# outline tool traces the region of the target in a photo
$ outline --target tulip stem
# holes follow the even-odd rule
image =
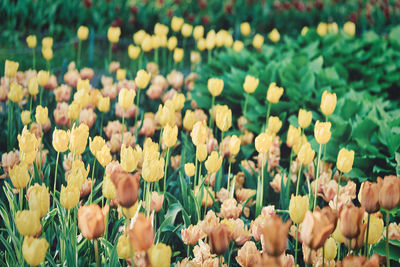
[[[370,213],[368,213],[367,225],[366,234],[365,249],[364,253],[367,258],[369,257],[368,248],[368,241],[369,235],[370,219]]]
[[[137,120],[139,113],[140,96],[141,89],[138,88],[137,92],[136,101],[136,110],[134,123],[135,131],[135,142],[137,142],[137,136],[138,132],[139,128],[138,130]]]
[[[211,49],[209,49],[208,52],[208,57],[207,62],[209,63],[211,60]]]
[[[322,249],[322,266],[325,266],[325,246],[323,246]]]
[[[296,234],[295,249],[295,267],[297,267],[297,262],[298,246],[298,240],[299,226],[300,225],[296,224]]]
[[[9,100],[8,103],[8,151],[12,150],[11,149],[12,128],[13,122],[13,102]]]
[[[270,103],[272,102],[268,102],[268,105],[266,117],[265,130],[266,130],[268,126],[268,122],[270,114],[272,104]],[[292,156],[292,151],[291,154]]]
[[[81,54],[82,44],[82,40],[79,40],[78,45],[77,60],[77,65],[79,71],[80,65]]]
[[[109,48],[109,53],[108,57],[109,65],[111,63],[112,59],[112,43],[110,43]]]
[[[23,208],[23,190],[25,189],[21,188],[19,193],[19,197],[20,209],[22,212]]]
[[[259,180],[257,187],[256,208],[256,217],[258,217],[258,216],[261,212],[262,207],[263,203],[263,199],[264,183],[264,165],[265,167],[264,158],[262,161],[261,179],[261,185]]]
[[[150,203],[151,199],[150,194],[150,183],[149,181],[146,185],[146,205],[145,203],[146,209],[146,216],[148,217],[150,213]]]
[[[389,267],[390,267],[390,258],[389,241],[389,218],[390,220],[389,212],[390,211],[386,210],[386,266]]]
[[[249,94],[247,93],[246,93],[244,106],[243,111],[243,115],[246,119],[246,113],[247,109],[248,99]]]
[[[57,178],[58,166],[59,156],[60,152],[57,152],[56,163],[55,169],[54,182],[54,187],[53,192],[55,195],[57,184]],[[54,208],[54,205],[55,201],[53,201],[52,208]]]
[[[338,243],[338,248],[337,257],[337,261],[341,260],[340,259],[341,247],[341,243]]]
[[[315,210],[317,199],[318,186],[319,180],[320,161],[321,153],[321,149],[322,145],[320,143],[319,148],[317,163],[316,178],[316,182],[315,191],[314,200],[313,211]]]
[[[212,96],[211,105],[211,110],[210,114],[211,113],[210,115],[209,128],[212,128],[213,126],[213,115],[212,113],[214,112],[212,112],[214,108],[215,98],[215,96]]]
[[[39,95],[39,105],[42,105],[42,97],[44,88],[41,86],[39,86],[39,89],[41,89]]]
[[[164,196],[165,196],[166,190],[166,177],[168,168],[169,160],[170,148],[167,148],[166,160],[165,160],[166,162],[164,172],[164,177],[163,182],[164,186],[163,188],[164,192]]]
[[[198,161],[196,157],[195,159],[195,174],[193,184],[193,189],[194,191],[197,184],[198,168]],[[196,150],[197,152],[197,148],[196,146]]]
[[[108,235],[108,224],[109,216],[109,212],[107,212],[105,220],[105,231],[104,236],[107,241]],[[109,199],[107,199],[106,202],[106,206],[109,205]],[[104,178],[103,179],[104,181]],[[93,182],[92,183],[93,185]]]
[[[340,186],[341,178],[343,173],[340,171],[339,172],[339,176],[338,180],[337,193],[336,206],[337,211],[338,209],[339,196]]]
[[[229,161],[228,173],[227,180],[227,189],[229,193],[230,191],[230,182],[231,166],[231,162],[232,164],[231,160],[231,156],[230,156],[228,161]]]
[[[95,155],[93,162],[92,174],[91,183],[91,190],[89,198],[89,203],[92,203],[93,186],[94,180],[95,165],[96,163],[96,157]],[[103,180],[104,182],[104,179]]]
[[[96,238],[94,241],[95,257],[96,265],[97,267],[101,267],[99,255],[98,241]]]
[[[299,188],[301,175],[302,168],[302,164],[300,164],[300,168],[299,168],[297,180],[296,191],[296,196],[297,196],[299,192]]]
[[[157,49],[159,48],[155,49],[154,54],[154,60],[158,67],[159,63],[159,49]]]
[[[36,64],[36,58],[35,53],[36,55],[35,50],[36,49],[32,48],[32,54],[33,66],[33,70],[35,70]]]
[[[102,134],[103,128],[103,122],[104,114],[102,111],[101,114],[100,129],[99,135],[101,138]]]

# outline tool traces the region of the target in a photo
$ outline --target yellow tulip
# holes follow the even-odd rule
[[[290,125],[288,130],[286,143],[289,148],[293,147],[293,146],[300,137],[301,133],[301,129],[299,128],[297,128],[292,125]]]
[[[111,27],[108,29],[107,36],[107,37],[110,43],[117,43],[119,40],[121,34],[121,30],[120,27]]]
[[[321,108],[322,113],[327,116],[331,115],[334,111],[336,106],[337,100],[336,94],[334,93],[329,93],[325,90],[322,95],[320,108]]]
[[[74,101],[69,105],[68,110],[68,118],[72,120],[73,121],[77,120],[80,114],[82,108],[80,104],[76,101]]]
[[[323,122],[317,121],[314,127],[314,135],[317,142],[322,145],[322,144],[327,144],[331,137],[331,123],[329,122]]]
[[[356,26],[353,22],[349,21],[345,23],[343,27],[343,31],[351,36],[354,36],[356,32]]]
[[[272,143],[273,139],[274,138],[270,135],[266,133],[261,133],[256,137],[255,142],[255,147],[258,153],[267,153]]]
[[[211,95],[215,97],[220,95],[222,91],[224,86],[224,81],[221,79],[215,78],[212,78],[208,79],[208,89],[211,94]]]
[[[100,151],[105,144],[105,139],[100,136],[96,136],[92,139],[93,138],[89,137],[89,148],[92,154],[92,155],[96,156],[97,152]]]
[[[48,118],[48,109],[49,108],[45,107],[44,108],[40,105],[39,104],[36,108],[35,116],[36,122],[42,125],[43,125],[47,122]]]
[[[56,151],[60,153],[64,152],[68,150],[68,146],[70,138],[70,132],[69,130],[67,131],[55,129],[53,133],[52,142],[53,147]]]
[[[151,43],[152,49],[156,50],[157,49],[161,46],[161,37],[156,35],[152,35],[151,38]]]
[[[168,26],[163,24],[157,23],[156,23],[154,27],[154,32],[155,34],[160,36],[163,35],[167,35],[169,31],[169,30]]]
[[[185,174],[189,177],[193,177],[195,173],[195,165],[192,163],[186,163],[184,166]]]
[[[29,35],[28,37],[27,35],[26,42],[29,48],[35,48],[37,45],[37,39],[35,35]]]
[[[369,229],[368,240],[368,244],[370,245],[375,244],[381,239],[384,226],[384,223],[382,219],[374,215],[371,215],[370,218]],[[365,236],[364,241],[366,238]]]
[[[121,161],[121,166],[126,172],[130,172],[134,171],[137,167],[138,163],[140,159],[141,154],[136,148],[135,150],[130,146],[127,147],[123,144],[121,147],[120,157]]]
[[[280,39],[280,35],[279,31],[275,28],[268,34],[269,39],[274,43],[277,43]]]
[[[242,24],[241,22],[240,28],[241,34],[244,36],[248,36],[251,32],[251,27],[249,23],[247,22],[243,22]]]
[[[204,162],[202,161],[206,160],[208,153],[206,144],[200,144],[196,146],[196,159],[200,162]]]
[[[334,23],[329,23],[327,27],[329,33],[332,33],[337,34],[338,32],[338,26],[336,22],[332,22]]]
[[[50,76],[49,72],[48,71],[40,70],[37,75],[37,81],[39,85],[43,87],[44,86],[48,83]]]
[[[181,29],[184,23],[184,19],[183,18],[174,16],[171,21],[171,27],[174,32],[179,32]]]
[[[50,196],[48,190],[48,188],[43,184],[44,185],[35,184],[29,188],[27,195],[29,205],[29,209],[33,211],[37,211],[39,215],[40,218],[43,218],[47,213],[49,209],[50,205]]]
[[[110,148],[106,145],[104,145],[101,150],[99,150],[96,154],[96,158],[103,167],[105,167],[111,162],[112,158],[110,151]]]
[[[73,186],[69,185],[66,187],[65,188],[62,184],[61,188],[60,197],[60,202],[63,207],[67,210],[70,210],[77,206],[80,196],[80,188]]]
[[[247,75],[243,84],[244,91],[249,94],[251,94],[255,91],[258,86],[259,82],[259,79],[250,75]]]
[[[26,187],[30,179],[30,176],[28,170],[28,165],[23,163],[20,163],[15,165],[10,169],[9,174],[11,180],[13,185],[16,189],[22,189]]]
[[[208,172],[211,173],[215,173],[221,168],[222,162],[222,157],[218,155],[218,152],[214,151],[213,151],[205,162],[205,166]]]
[[[17,73],[19,65],[19,63],[14,61],[6,60],[5,63],[5,76],[11,78],[15,77]]]
[[[174,49],[173,58],[174,62],[178,63],[181,62],[184,56],[184,50],[181,48],[176,48]]]
[[[69,149],[73,154],[80,155],[83,153],[86,147],[89,134],[89,129],[87,125],[83,123],[81,123],[78,127],[74,127],[72,130],[70,138]]]
[[[110,108],[110,99],[109,97],[105,97],[101,96],[97,104],[97,108],[98,108],[100,112],[106,113],[109,112]]]
[[[228,131],[232,124],[232,111],[225,105],[221,106],[219,106],[216,110],[216,124],[219,129],[223,132],[224,132]]]
[[[229,146],[229,153],[234,156],[238,154],[240,150],[241,140],[236,135],[232,135],[234,136],[231,136]]]
[[[284,90],[282,87],[278,87],[275,82],[274,82],[270,84],[267,93],[267,101],[271,103],[278,103],[280,99],[280,98],[283,94]]]
[[[325,242],[324,247],[324,255],[327,260],[330,261],[335,259],[337,254],[337,247],[336,242],[334,238],[331,237]]]
[[[301,147],[298,153],[298,160],[299,160],[301,164],[306,165],[310,164],[313,160],[315,155],[315,151],[314,150],[313,151],[309,142],[305,142]]]
[[[193,30],[193,26],[189,24],[184,23],[181,30],[182,35],[187,38],[191,36],[189,35],[191,35]]]
[[[310,124],[312,120],[312,113],[311,111],[307,111],[303,109],[299,109],[298,116],[298,122],[300,127],[304,129],[308,127]]]
[[[156,116],[160,125],[163,127],[164,127],[168,124],[171,126],[175,125],[175,111],[173,108],[173,104],[171,100],[167,100],[167,101],[163,107],[160,103]],[[170,103],[171,103],[171,105],[167,104]]]
[[[192,141],[195,146],[197,146],[200,144],[205,144],[207,136],[207,128],[204,124],[204,122],[197,121],[194,125],[191,133]]]
[[[148,182],[154,182],[160,180],[164,175],[164,167],[165,161],[164,163],[164,158],[159,158],[161,159],[156,159],[144,160],[143,164],[142,165],[142,178]]]
[[[305,215],[305,214],[308,209],[309,203],[309,199],[307,195],[303,196],[295,196],[292,194],[289,205],[289,214],[291,219],[295,224],[299,224],[303,222]]]
[[[354,154],[355,154],[353,150],[348,150],[344,148],[343,148],[338,152],[337,162],[336,164],[338,169],[344,173],[347,173],[351,171],[354,160]]]
[[[17,212],[15,218],[15,222],[18,232],[23,236],[32,236],[37,234],[41,229],[41,225],[39,216],[38,212],[29,210],[23,210]]]
[[[173,127],[166,125],[163,131],[163,140],[166,146],[169,148],[173,147],[175,145],[177,141],[178,129],[176,125]]]
[[[240,52],[244,47],[244,45],[242,41],[236,40],[233,44],[233,50],[236,52]]]
[[[264,42],[264,37],[262,35],[258,34],[256,34],[253,39],[253,42],[252,43],[254,48],[258,49],[256,50],[261,50],[262,47]]]
[[[336,242],[341,243],[343,243],[345,241],[345,237],[343,235],[340,230],[340,220],[338,220],[337,223],[337,225],[334,232],[332,233],[332,237],[334,238]]]
[[[116,189],[114,183],[112,182],[110,177],[106,175],[104,179],[102,190],[103,196],[106,198],[110,200],[114,200],[116,197]]]
[[[134,60],[138,58],[140,54],[141,50],[142,49],[138,46],[134,46],[133,44],[130,44],[128,47],[128,54],[130,58]]]
[[[122,81],[126,79],[126,69],[123,69],[119,68],[116,72],[116,78],[118,81]]]
[[[25,237],[22,247],[22,253],[25,260],[29,265],[33,266],[37,266],[41,264],[44,260],[49,246],[48,242],[43,238],[39,238],[39,239],[31,237]]]
[[[185,95],[181,93],[177,93],[179,94],[175,94],[172,100],[175,112],[176,111],[180,111],[184,107],[185,99]]]
[[[151,78],[150,74],[144,70],[139,70],[137,73],[135,80],[135,82],[137,86],[139,89],[143,89],[147,87],[148,83],[150,82],[150,78]]]
[[[88,38],[89,30],[86,26],[80,26],[78,29],[77,33],[77,37],[81,40],[86,40]]]
[[[123,259],[127,259],[131,257],[131,247],[129,239],[125,234],[123,234],[118,238],[117,245],[117,253],[119,257]]]
[[[277,134],[280,129],[282,126],[282,122],[279,118],[279,117],[274,116],[270,116],[268,120],[268,128],[267,126],[266,132],[271,133],[273,135]]]
[[[42,47],[49,48],[51,48],[53,45],[53,38],[51,37],[44,37],[42,40]]]
[[[193,36],[195,40],[199,40],[199,39],[203,38],[204,34],[204,27],[201,25],[197,25],[199,26],[195,26],[193,32]]]
[[[11,82],[9,90],[8,95],[7,94],[9,100],[15,103],[18,103],[22,101],[24,95],[23,94],[23,90],[22,86],[15,82]]]
[[[31,117],[31,115],[30,111],[26,110],[25,110],[21,112],[21,120],[24,125],[26,125],[30,123],[31,119],[30,115]]]
[[[19,143],[19,147],[20,151],[26,154],[28,154],[33,151],[37,150],[38,147],[40,142],[33,133],[32,133],[28,130],[26,126],[23,129],[22,134],[19,134],[17,138]]]
[[[214,49],[216,41],[216,34],[214,30],[212,30],[208,32],[206,38],[205,43],[206,41],[206,46],[207,50],[211,50]]]
[[[38,82],[36,77],[33,77],[29,79],[28,84],[28,91],[31,96],[35,96],[37,95],[39,91],[38,86]]]
[[[196,121],[194,112],[193,111],[188,109],[185,114],[183,121],[183,126],[185,130],[190,131],[193,129],[193,126],[195,122]]]
[[[51,47],[43,47],[42,50],[42,54],[44,59],[48,61],[50,61],[53,57],[53,51]]]
[[[133,102],[136,94],[134,90],[132,89],[128,89],[124,88],[119,92],[118,101],[119,105],[125,110],[128,110],[132,105],[133,107]]]
[[[204,38],[200,38],[197,42],[197,47],[199,51],[204,51],[206,49],[207,45],[206,40]]]
[[[89,91],[90,89],[90,80],[88,79],[78,79],[77,86],[77,91],[82,91],[80,90]]]
[[[171,247],[165,244],[161,243],[157,243],[157,244],[152,246],[149,250],[148,252],[150,263],[151,261],[152,266],[163,267],[169,267],[171,264],[172,251]]]
[[[176,37],[175,36],[171,36],[168,40],[167,44],[168,50],[172,51],[176,48],[178,41]]]
[[[325,36],[326,35],[328,30],[328,26],[327,23],[323,22],[320,22],[317,27],[316,32],[317,30],[318,35],[323,36]]]
[[[304,36],[306,35],[309,29],[307,26],[304,26],[301,31],[301,35]]]
[[[134,34],[133,35],[133,40],[137,45],[141,45],[143,41],[147,35],[147,34],[144,30],[140,30],[138,31]]]

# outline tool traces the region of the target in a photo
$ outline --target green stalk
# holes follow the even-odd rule
[[[264,177],[264,170],[265,164],[263,160],[262,164],[261,177],[261,185],[259,182],[257,188],[256,206],[256,218],[261,212],[263,201]]]
[[[272,102],[268,102],[268,105],[266,117],[265,130],[266,130],[268,126],[268,122],[270,114],[272,104],[270,103]]]
[[[79,70],[80,67],[81,54],[82,44],[82,40],[79,40],[78,44],[78,48],[77,61],[77,66]]]
[[[39,105],[42,105],[42,97],[44,89],[42,86],[39,86],[40,93],[39,94]]]
[[[57,184],[57,174],[58,166],[59,156],[60,152],[57,152],[56,162],[55,171],[54,186],[53,192],[55,195]],[[53,201],[52,208],[54,208],[54,205],[55,201]]]
[[[230,182],[231,166],[231,158],[230,156],[228,160],[229,162],[228,172],[227,183],[227,189],[229,193],[230,190]]]
[[[200,161],[199,163],[199,167],[198,182],[197,180],[198,184],[196,185],[200,186],[200,180],[202,177],[202,165]]]
[[[19,199],[20,209],[22,212],[23,208],[23,190],[25,189],[21,188],[19,194]]]
[[[170,148],[167,148],[166,161],[164,172],[164,176],[163,180],[164,180],[163,182],[164,186],[163,191],[164,189],[164,195],[165,197],[166,189],[166,176],[168,168],[169,160],[169,158]]]
[[[157,65],[158,67],[159,63],[159,49],[157,49],[159,48],[155,49],[154,54],[154,58],[155,62]]]
[[[92,203],[93,187],[94,180],[94,176],[96,161],[96,155],[93,160],[92,176],[91,179],[92,183],[91,181],[91,190],[89,198],[89,203]],[[104,178],[103,179],[104,181]]]
[[[302,164],[300,164],[300,168],[298,172],[297,182],[296,189],[296,196],[298,196],[299,190],[300,179],[301,177]]]
[[[137,124],[137,120],[139,113],[140,96],[141,89],[138,88],[137,92],[136,101],[136,111],[134,123],[135,131],[135,140],[137,141],[138,128]]]
[[[390,211],[386,210],[386,243],[386,266],[389,267],[390,267],[390,258],[389,241],[389,218],[390,220],[389,212]]]
[[[33,70],[35,70],[36,66],[36,58],[35,53],[36,55],[35,50],[33,47],[32,52],[32,56],[33,66]]]
[[[109,65],[111,63],[112,59],[112,45],[114,45],[110,42],[109,46],[109,50],[108,53],[109,51],[108,57]]]
[[[247,93],[246,92],[244,107],[243,112],[243,116],[246,117],[247,106],[248,102],[248,98],[249,94]]]
[[[337,193],[336,208],[338,208],[338,201],[340,188],[340,184],[342,175],[342,173],[343,172],[339,171],[339,176],[338,180]]]
[[[207,58],[208,62],[207,60],[208,64],[211,60],[211,50],[208,50],[208,55],[207,53],[208,56],[208,60]]]
[[[193,184],[193,189],[194,191],[197,184],[198,168],[198,161],[196,157],[195,159],[195,174]],[[197,151],[197,146],[196,149]]]
[[[13,102],[9,100],[8,103],[8,151],[12,150],[11,149],[11,140],[12,136],[13,116]]]
[[[325,266],[325,248],[323,245],[322,250],[322,257],[323,261],[322,262],[322,266]]]
[[[209,128],[212,128],[213,126],[213,117],[212,115],[214,114],[210,114]],[[215,97],[216,96],[212,96],[211,107],[211,111],[214,109]]]
[[[317,163],[316,178],[315,194],[314,199],[313,211],[315,210],[317,199],[317,194],[319,179],[319,173],[320,167],[319,169],[320,164],[321,150],[321,146],[322,146],[320,143],[319,148]]]
[[[146,208],[146,216],[148,217],[150,213],[150,203],[151,199],[150,192],[150,183],[149,181],[146,185],[146,206],[145,204]]]
[[[367,225],[366,234],[365,250],[364,253],[366,258],[367,257],[368,259],[368,242],[369,234],[370,218],[370,213],[368,213]]]
[[[104,114],[105,113],[101,112],[101,116],[100,127],[100,131],[99,136],[101,137],[102,136],[103,126],[103,120]]]
[[[298,252],[297,254],[298,250],[298,240],[299,226],[300,225],[296,224],[296,234],[295,249],[295,266],[297,267],[297,256]]]
[[[101,267],[99,254],[98,241],[96,238],[94,241],[95,257],[96,265],[97,267]]]

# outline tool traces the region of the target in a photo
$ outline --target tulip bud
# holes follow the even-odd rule
[[[204,38],[200,38],[197,42],[197,49],[200,51],[204,51],[206,49],[207,45],[206,40]]]
[[[17,138],[19,143],[19,147],[20,151],[26,154],[28,154],[36,150],[37,150],[38,147],[40,142],[33,133],[32,133],[28,130],[26,126],[23,128],[22,135],[20,133]]]
[[[37,45],[37,39],[35,35],[29,35],[28,37],[27,35],[26,42],[29,48],[33,48],[32,49],[36,47]]]
[[[96,204],[91,204],[86,206],[81,206],[78,210],[78,226],[82,234],[86,239],[91,240],[97,239],[103,235],[105,228],[105,216],[102,209]]]
[[[236,135],[232,135],[234,136],[231,136],[229,146],[229,153],[234,156],[238,154],[240,150],[241,140]]]
[[[136,94],[134,90],[130,89],[123,88],[119,93],[118,100],[119,105],[126,111],[127,110],[133,105],[133,102]]]
[[[275,28],[268,34],[268,38],[274,43],[277,43],[280,39],[280,35],[279,31]]]
[[[361,185],[361,187],[358,195],[358,199],[361,204],[366,210],[366,212],[370,213],[371,214],[376,212],[379,211],[380,207],[379,202],[379,195],[380,187],[378,183],[373,183],[368,181],[364,181]]]
[[[280,129],[282,126],[282,121],[278,118],[280,117],[270,116],[268,120],[268,126],[266,132],[271,134],[273,135],[277,134]]]
[[[280,98],[283,94],[284,90],[282,87],[278,87],[275,82],[274,82],[270,84],[267,93],[267,97],[266,97],[268,102],[273,103],[278,103],[280,99]]]
[[[42,40],[42,47],[49,48],[51,48],[53,45],[53,38],[51,37],[44,37]]]
[[[306,35],[309,29],[307,26],[304,26],[301,31],[301,35],[304,36]]]
[[[178,129],[176,125],[173,127],[168,126],[170,125],[166,125],[163,132],[163,140],[166,146],[169,148],[173,147],[176,143],[177,141]]]
[[[53,57],[53,52],[52,48],[47,48],[43,47],[42,49],[42,53],[43,57],[46,61],[50,61]]]
[[[197,146],[200,144],[205,144],[207,136],[207,129],[203,122],[198,121],[198,122],[195,123],[191,132],[191,134],[192,140],[194,145]]]
[[[335,259],[337,254],[337,246],[335,241],[334,238],[330,237],[325,243],[324,246],[324,255],[327,260],[330,261]]]
[[[78,29],[77,33],[77,37],[81,40],[86,40],[88,38],[89,30],[86,26],[80,26]]]
[[[349,21],[345,23],[343,27],[343,31],[349,35],[352,36],[354,36],[356,32],[356,26],[353,22]]]
[[[328,26],[327,28],[329,33],[332,33],[337,34],[338,32],[338,26],[336,22],[332,22],[334,23],[330,23],[326,26]]]
[[[300,127],[304,129],[306,129],[310,124],[312,120],[312,113],[311,111],[307,111],[303,109],[300,109],[298,115],[298,122]]]
[[[38,238],[29,237],[25,237],[25,238],[22,245],[22,253],[25,260],[29,265],[33,266],[37,266],[41,264],[44,260],[46,255],[47,250],[49,246],[48,242],[43,238],[37,239]]]
[[[43,125],[47,122],[48,118],[48,109],[47,107],[43,108],[42,106],[38,105],[36,108],[35,118],[37,122],[38,123],[42,125]]]
[[[96,156],[96,158],[103,167],[105,167],[111,162],[112,158],[110,151],[110,148],[106,145],[102,145],[104,146],[100,149],[102,150],[97,151]]]
[[[185,174],[189,177],[193,177],[195,173],[195,165],[192,163],[186,163],[184,166]]]
[[[259,79],[254,77],[250,75],[247,75],[243,84],[244,91],[249,94],[252,94],[256,89],[257,88],[259,83]]]
[[[360,232],[360,228],[364,214],[365,209],[356,207],[351,204],[349,204],[345,206],[344,207],[340,214],[340,219],[341,223],[340,226],[340,230],[344,237],[350,239],[354,238],[358,236]]]
[[[193,126],[195,122],[195,116],[193,111],[191,110],[186,110],[186,112],[183,121],[183,126],[185,130],[190,131],[193,129]]]
[[[135,46],[132,44],[131,43],[128,47],[128,54],[131,59],[135,60],[139,57],[141,50],[139,46]]]
[[[223,89],[224,85],[224,83],[222,79],[215,78],[212,78],[208,79],[208,89],[211,94],[211,95],[215,97],[220,95]]]
[[[149,250],[148,253],[150,262],[153,266],[164,267],[169,267],[171,264],[172,251],[170,246],[166,245],[162,243],[156,243],[158,244],[152,246]]]
[[[303,196],[294,196],[293,193],[290,200],[289,209],[289,214],[291,219],[295,224],[299,224],[303,222],[305,215],[305,214],[308,209],[309,204],[309,200],[307,195]]]
[[[337,159],[337,164],[336,162],[337,168],[338,170],[344,172],[342,173],[346,173],[351,172],[354,159],[354,151],[352,150],[348,150],[344,148],[342,148],[339,152]]]
[[[104,178],[103,184],[102,191],[104,197],[110,200],[114,200],[116,197],[116,189],[110,177],[106,175]]]
[[[306,165],[310,164],[313,160],[315,155],[315,151],[314,150],[313,151],[309,142],[307,142],[302,145],[298,154],[298,158],[301,164]]]
[[[112,176],[111,175],[111,179],[116,189],[116,199],[119,205],[123,207],[128,208],[135,204],[138,198],[139,191],[139,186],[137,176],[140,174],[133,175],[128,173],[122,172],[118,173],[118,175]]]
[[[301,132],[300,128],[297,128],[292,125],[289,125],[288,133],[287,136],[287,140],[286,142],[287,146],[291,148],[297,141],[300,138]]]
[[[31,96],[36,96],[38,93],[39,92],[38,87],[38,82],[36,77],[33,77],[29,79],[28,84],[28,91]]]
[[[286,249],[287,243],[287,237],[289,229],[291,225],[291,221],[289,220],[284,223],[281,218],[277,215],[272,215],[269,219],[265,220],[264,224],[261,226],[262,236],[261,240],[263,251],[269,255],[269,256],[278,257],[284,253]]]
[[[118,70],[117,68],[116,74],[116,78],[118,81],[122,81],[126,79],[126,69],[123,69],[119,68]]]
[[[148,182],[154,182],[160,180],[164,175],[164,167],[165,161],[164,163],[164,158],[159,158],[161,159],[154,158],[156,159],[152,159],[144,160],[144,161],[142,165],[142,178]]]
[[[171,36],[168,40],[167,44],[168,50],[173,51],[177,46],[178,41],[176,37],[175,36]]]
[[[344,243],[345,239],[345,238],[342,234],[340,230],[340,218],[337,223],[337,225],[333,233],[332,232],[332,236],[335,240],[337,242],[341,244],[342,243]]]
[[[105,140],[100,136],[96,136],[92,139],[93,138],[89,137],[89,147],[92,154],[92,155],[96,156],[97,152],[100,151],[105,144]]]
[[[19,65],[19,63],[14,61],[6,60],[5,63],[5,76],[11,78],[15,77],[17,73]]]
[[[99,111],[105,113],[109,112],[110,108],[110,98],[108,97],[100,97],[100,98],[97,104],[97,109],[98,107]]]
[[[381,239],[384,226],[384,223],[382,219],[374,215],[370,215],[369,227],[368,240],[368,244],[370,245],[375,244]],[[364,241],[366,237],[365,235],[364,239]]]
[[[68,107],[68,118],[73,121],[77,120],[79,117],[80,113],[82,109],[81,105],[76,101],[73,101]]]
[[[228,108],[229,107],[225,105],[223,106],[219,106],[216,111],[216,124],[219,129],[223,132],[224,132],[228,131],[232,124],[232,111]]]
[[[317,27],[316,32],[317,30],[318,35],[323,36],[325,36],[327,34],[328,28],[327,30],[328,26],[327,23],[323,22],[320,22]]]
[[[181,62],[184,56],[184,50],[181,48],[175,48],[174,51],[173,56],[174,62],[178,63]]]
[[[174,16],[172,19],[171,23],[171,27],[174,32],[179,32],[181,29],[184,23],[184,19],[183,18]]]
[[[314,127],[314,135],[316,140],[320,145],[328,143],[331,137],[331,123],[329,122],[323,122],[317,121]]]
[[[70,137],[69,150],[74,154],[81,155],[84,151],[86,147],[89,134],[89,129],[87,125],[82,123],[78,127],[74,127],[72,130]]]
[[[9,100],[15,103],[18,103],[22,101],[24,95],[23,94],[23,90],[22,86],[16,83],[17,82],[12,82],[10,85],[9,91],[7,96]]]
[[[117,253],[119,257],[123,259],[127,259],[131,257],[131,251],[129,242],[129,238],[125,235],[123,234],[118,238],[117,245]]]
[[[136,148],[135,150],[130,146],[127,147],[123,144],[121,147],[121,151],[120,155],[121,161],[121,167],[127,172],[131,172],[135,170],[137,166],[141,155],[139,154],[141,154]]]
[[[74,186],[69,185],[66,187],[65,188],[62,184],[61,188],[60,197],[60,202],[63,207],[67,210],[70,210],[77,206],[80,196],[80,188],[78,188]]]
[[[216,34],[214,30],[210,30],[207,34],[206,38],[205,43],[207,50],[211,50],[214,49],[216,42]]]
[[[244,47],[244,46],[243,42],[242,42],[238,40],[236,40],[233,44],[233,50],[236,52],[240,52]]]
[[[15,223],[18,231],[21,235],[26,236],[33,236],[37,234],[41,229],[41,225],[39,216],[38,212],[30,210],[25,210],[21,211],[17,211],[15,218]]]
[[[201,25],[197,25],[199,26],[195,26],[193,32],[193,36],[195,40],[199,40],[199,39],[203,38],[204,34],[204,27]]]
[[[241,34],[244,36],[248,36],[251,32],[251,27],[249,23],[247,22],[243,22],[242,24],[241,22],[240,28]]]
[[[337,98],[335,93],[329,93],[325,90],[322,95],[320,108],[321,108],[322,113],[327,116],[331,115],[334,111],[336,106]]]
[[[218,155],[218,152],[214,151],[213,151],[205,162],[205,166],[206,168],[209,173],[215,173],[220,169],[222,162],[222,157]]]
[[[273,137],[272,136],[265,133],[261,133],[256,137],[255,142],[255,147],[258,153],[262,153],[263,154],[267,153],[272,143],[273,139]]]
[[[264,37],[262,35],[258,34],[256,34],[253,39],[253,42],[252,43],[254,48],[258,49],[256,50],[261,50],[262,47],[264,42]]]
[[[50,196],[48,190],[48,188],[44,185],[34,184],[36,185],[32,186],[28,189],[27,196],[28,201],[30,210],[39,212],[38,213],[40,218],[44,217],[47,213],[49,209],[50,205]]]
[[[391,210],[395,208],[399,204],[400,200],[400,179],[397,177],[393,175],[389,176],[386,176],[383,180],[383,184],[380,190],[379,195],[379,203],[381,207],[382,208],[386,210]]]
[[[49,72],[42,70],[40,70],[37,75],[37,81],[39,85],[43,87],[44,86],[48,83],[50,74],[49,73]]]
[[[135,82],[138,88],[141,89],[142,89],[146,88],[150,80],[151,76],[144,70],[139,70],[137,73],[135,80]]]
[[[148,251],[153,244],[154,240],[154,231],[151,218],[146,217],[143,213],[139,213],[133,226],[133,227],[128,230],[128,238],[130,239],[131,245],[134,251]]]
[[[225,252],[228,248],[230,242],[230,238],[231,232],[229,228],[230,227],[225,224],[219,224],[213,228],[209,235],[209,241],[211,249],[212,252],[218,255],[221,255],[225,253]]]
[[[203,162],[207,157],[207,148],[206,144],[200,144],[196,146],[196,158],[199,162]]]
[[[64,152],[68,150],[68,146],[70,138],[70,134],[69,130],[67,131],[55,129],[53,133],[52,143],[53,147],[56,151],[60,153]]]
[[[117,43],[119,40],[121,34],[121,30],[120,27],[110,27],[109,29],[108,27],[107,37],[109,41],[109,42],[113,43]]]
[[[24,125],[26,125],[30,123],[31,121],[31,117],[30,119],[31,114],[30,111],[26,110],[25,110],[21,112],[21,120]]]
[[[190,37],[191,33],[192,35],[193,26],[189,24],[184,23],[181,30],[182,35],[187,38]]]

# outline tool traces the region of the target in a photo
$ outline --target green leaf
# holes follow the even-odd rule
[[[400,247],[397,245],[392,244],[391,240],[389,240],[389,255],[390,259],[395,261],[398,262],[400,258]],[[386,256],[386,239],[383,239],[375,245],[373,247],[373,251],[379,255],[384,256]]]

